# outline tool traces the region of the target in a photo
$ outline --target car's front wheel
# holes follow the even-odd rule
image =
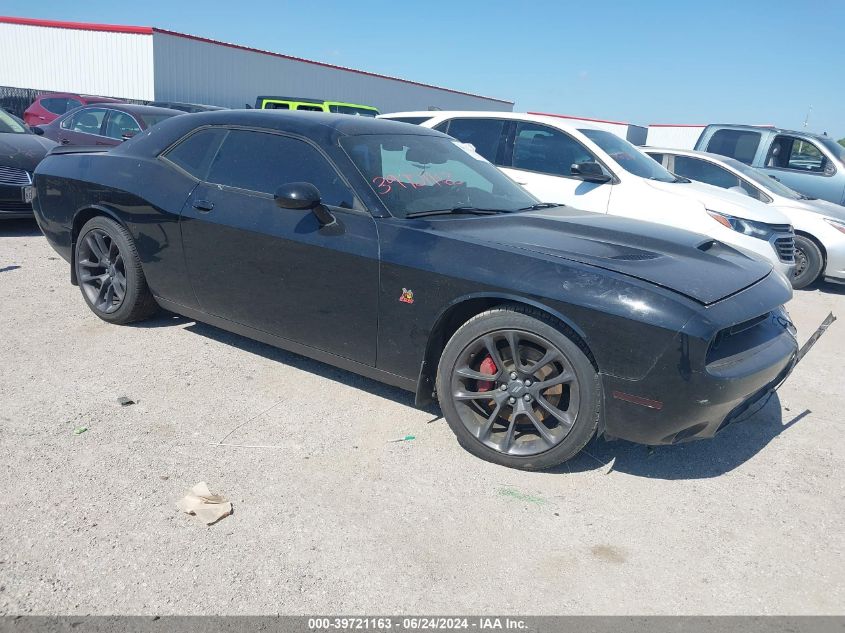
[[[74,262],[76,277],[83,296],[90,309],[100,318],[111,323],[123,324],[147,318],[157,310],[157,305],[147,285],[135,245],[129,232],[114,220],[101,216],[97,216],[88,221],[83,227],[76,241]]]
[[[820,275],[822,271],[824,263],[824,258],[820,248],[814,241],[802,235],[795,235],[795,267],[791,281],[792,285],[794,289],[801,289],[813,283]]]
[[[439,364],[437,380],[437,394],[444,416],[463,447],[478,457],[501,465],[528,470],[539,470],[557,465],[576,455],[592,437],[597,427],[600,402],[600,388],[595,368],[581,347],[567,335],[565,326],[547,315],[527,308],[506,306],[489,310],[473,318],[459,328],[446,345]]]

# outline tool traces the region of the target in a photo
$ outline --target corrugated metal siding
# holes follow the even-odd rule
[[[661,125],[655,126],[653,125],[648,127],[647,145],[657,147],[663,147],[679,149],[694,149],[695,145],[705,126],[671,126]]]
[[[343,101],[375,106],[383,113],[410,110],[424,110],[432,106],[447,110],[487,110],[510,111],[513,104],[413,84],[319,65],[177,36],[155,31],[154,35],[155,99],[208,104],[239,108],[246,104],[253,105],[258,95],[281,95]]]
[[[0,85],[146,100],[154,98],[153,63],[153,35],[104,32],[0,23]]]

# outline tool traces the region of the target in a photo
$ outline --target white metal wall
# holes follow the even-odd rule
[[[664,147],[678,149],[694,149],[695,145],[705,126],[682,126],[652,125],[648,127],[647,145],[655,147]]]
[[[154,98],[153,64],[153,35],[108,32],[0,23],[0,85],[13,87],[88,94],[143,100]]]
[[[408,83],[235,48],[154,31],[155,99],[209,104],[238,108],[248,104],[252,107],[258,95],[279,95],[343,101],[375,106],[384,113],[408,110],[424,110],[433,105],[442,109],[512,111],[512,104]]]

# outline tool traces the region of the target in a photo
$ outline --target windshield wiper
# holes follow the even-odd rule
[[[561,207],[566,205],[558,203],[547,203],[538,203],[530,206],[517,209],[517,211],[539,210],[548,208]]]
[[[415,212],[406,214],[405,218],[413,218],[439,215],[462,214],[490,215],[511,212],[503,209],[487,209],[470,206],[458,206],[448,209],[444,209]]]

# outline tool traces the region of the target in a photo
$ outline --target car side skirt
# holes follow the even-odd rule
[[[404,390],[414,392],[417,387],[416,379],[401,376],[299,343],[253,328],[170,301],[156,297],[157,303],[164,309],[197,321],[294,353],[331,365]]]

